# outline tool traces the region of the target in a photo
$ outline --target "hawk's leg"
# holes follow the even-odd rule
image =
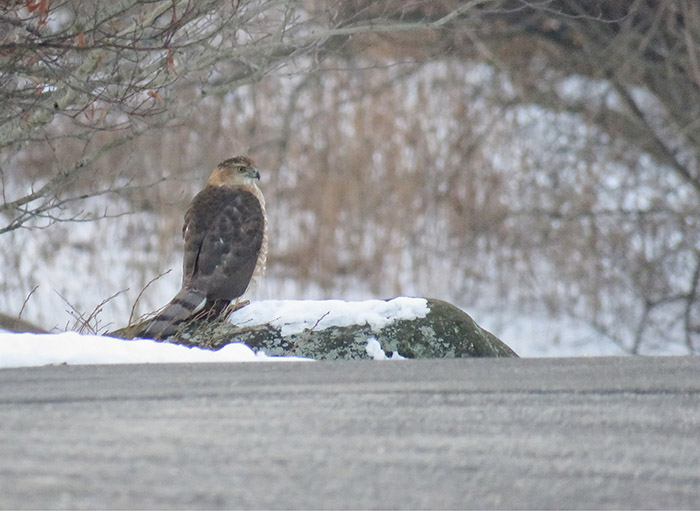
[[[232,302],[225,300],[216,300],[210,305],[205,307],[194,315],[191,319],[202,320],[211,320],[217,318],[224,320],[232,313],[239,309],[244,307],[250,303],[249,300],[243,300],[237,299]]]
[[[227,307],[229,304],[229,302],[225,300],[216,300],[206,305],[201,310],[191,317],[191,319],[198,320],[210,320],[219,317]]]
[[[250,304],[250,300],[240,300],[240,297],[230,303],[221,313],[222,317],[227,318],[231,314],[236,311]]]

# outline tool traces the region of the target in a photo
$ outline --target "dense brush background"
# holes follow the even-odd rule
[[[27,204],[0,209],[5,232],[0,235],[0,311],[58,330],[79,327],[90,315],[89,330],[106,331],[165,304],[179,287],[183,211],[219,160],[248,153],[260,167],[269,221],[268,271],[252,298],[387,298],[399,295],[435,297],[453,302],[523,353],[693,353],[700,323],[697,293],[700,260],[700,64],[700,15],[694,2],[610,1],[605,12],[587,2],[355,2],[261,2],[209,2],[194,13],[182,40],[211,23],[210,12],[227,12],[227,24],[205,41],[190,41],[163,57],[166,78],[139,89],[136,79],[111,95],[75,85],[91,41],[98,47],[104,30],[75,29],[76,20],[95,15],[83,2],[21,2],[1,8],[4,18],[16,17],[0,47],[0,78],[7,91],[1,140],[2,199],[6,205],[35,191],[87,156],[87,163],[68,180]],[[51,36],[74,42],[74,53],[45,51],[45,67],[27,57],[38,48],[22,41]],[[31,126],[33,108],[45,108],[69,86],[82,95],[43,122]],[[107,56],[99,62],[104,82],[123,79],[122,61]],[[121,27],[151,5],[123,2],[115,22]],[[264,48],[283,28],[296,35],[279,55]],[[194,9],[191,2],[173,2],[163,27]],[[228,39],[237,41],[229,50],[250,49],[243,57],[214,53]],[[47,78],[41,70],[66,66],[68,79],[55,69]],[[208,67],[199,60],[207,51],[216,55]],[[347,30],[334,40],[322,31]],[[375,30],[381,24],[404,30]],[[139,296],[145,285],[170,268]]]

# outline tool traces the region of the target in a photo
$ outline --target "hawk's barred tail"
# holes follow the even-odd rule
[[[197,290],[182,289],[178,293],[164,308],[161,312],[156,315],[142,331],[139,336],[154,339],[163,339],[173,334],[177,329],[179,323],[185,320],[203,308],[206,302],[206,298],[205,293]]]

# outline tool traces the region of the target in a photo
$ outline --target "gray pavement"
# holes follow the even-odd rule
[[[698,508],[700,504],[700,358],[639,358],[509,359],[109,366],[66,366],[0,370],[0,508]]]

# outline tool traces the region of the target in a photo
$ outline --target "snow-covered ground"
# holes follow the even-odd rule
[[[230,344],[218,351],[213,351],[142,339],[126,341],[119,339],[93,335],[83,335],[73,332],[54,334],[16,334],[2,332],[0,336],[0,367],[23,367],[68,364],[110,364],[155,363],[212,362],[292,361],[309,360],[295,357],[269,357],[261,352],[256,353],[243,343]]]
[[[616,356],[629,354],[612,341],[594,330],[589,324],[569,318],[553,319],[544,314],[514,314],[508,317],[500,311],[475,311],[467,310],[471,317],[481,326],[495,335],[513,349],[520,357],[568,357],[591,356]],[[653,354],[663,355],[684,354],[681,350],[677,353],[671,351],[672,346],[667,346],[665,351]]]
[[[84,335],[74,332],[51,334],[17,334],[0,331],[0,367],[19,367],[66,364],[114,364],[137,363],[293,361],[310,360],[296,357],[271,357],[262,352],[256,352],[242,343],[229,344],[217,352],[143,339],[127,341],[96,335]],[[322,330],[331,326],[345,326],[355,324],[367,324],[377,331],[395,319],[409,319],[423,317],[430,311],[424,298],[399,297],[388,301],[382,300],[347,301],[339,300],[264,300],[255,302],[235,312],[230,319],[236,324],[251,326],[269,323],[281,329],[285,336],[308,329]],[[570,320],[556,322],[545,317],[515,316],[504,322],[501,315],[469,311],[479,324],[496,335],[523,357],[592,356],[625,355],[624,351],[592,330],[587,325]],[[376,360],[399,360],[403,358],[399,352],[386,353],[377,339],[369,336],[366,349],[369,356]],[[565,337],[557,338],[558,332],[567,332]],[[665,351],[665,355],[684,354]]]
[[[81,335],[75,332],[55,334],[17,334],[2,332],[0,336],[0,367],[21,367],[54,364],[113,364],[138,363],[215,362],[288,361],[309,360],[296,357],[269,357],[263,352],[255,352],[245,344],[239,343],[230,344],[218,351],[213,351],[142,339],[128,341],[95,335]],[[392,300],[369,300],[358,302],[348,302],[340,300],[310,301],[285,301],[275,300],[255,302],[235,312],[231,319],[238,325],[254,325],[270,323],[282,329],[283,335],[288,335],[312,328],[320,330],[333,326],[345,326],[355,324],[368,324],[374,329],[380,329],[395,319],[411,319],[425,316],[429,311],[426,300],[421,298],[398,297]],[[367,353],[375,360],[402,359],[399,353],[386,354],[377,340],[370,337],[367,341]]]
[[[51,334],[17,334],[0,332],[0,367],[18,367],[65,364],[113,364],[136,363],[215,362],[291,361],[309,360],[295,357],[271,357],[262,352],[256,352],[242,343],[229,344],[217,352],[143,339],[127,341],[96,335],[84,335],[74,332]],[[266,300],[255,302],[235,312],[231,319],[235,324],[251,326],[269,323],[281,329],[285,336],[308,329],[322,330],[331,326],[345,326],[355,324],[367,324],[377,331],[395,319],[409,319],[423,317],[430,311],[424,298],[399,297],[388,301],[380,300],[348,301],[338,300]],[[587,331],[585,325],[561,324],[549,324],[545,318],[514,318],[507,323],[500,322],[496,316],[474,314],[487,329],[491,329],[521,356],[561,356],[620,355],[625,353],[608,341],[603,340]],[[402,359],[401,353],[386,353],[376,338],[368,337],[367,342],[367,354],[375,360]],[[558,343],[551,343],[552,333],[563,330],[569,331],[582,341],[575,343],[565,339]]]
[[[127,341],[119,339],[92,335],[83,335],[73,332],[57,334],[17,334],[0,332],[0,368],[21,367],[31,367],[49,365],[87,365],[110,364],[234,362],[288,362],[311,361],[312,359],[290,356],[282,357],[268,356],[262,351],[256,352],[243,343],[234,343],[224,346],[220,351],[213,351],[144,339],[139,339]],[[390,354],[385,353],[377,339],[370,337],[367,341],[367,354],[375,360],[401,360],[405,358],[395,351]]]

